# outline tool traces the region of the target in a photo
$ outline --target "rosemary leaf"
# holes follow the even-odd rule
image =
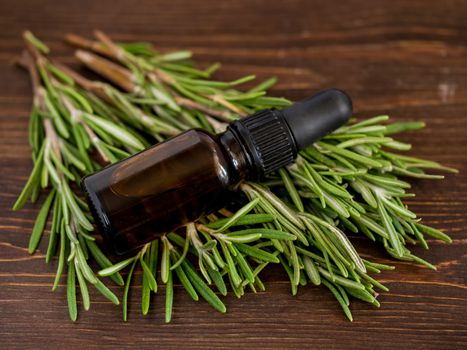
[[[29,254],[32,254],[36,249],[38,245],[42,235],[47,219],[50,207],[55,195],[55,190],[52,190],[48,196],[40,210],[35,222],[30,238],[29,242],[28,249]]]
[[[76,291],[76,286],[75,267],[73,262],[68,263],[67,289],[67,298],[69,313],[70,317],[72,321],[76,321],[77,317]]]

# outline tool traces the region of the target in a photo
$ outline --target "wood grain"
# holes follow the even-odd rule
[[[429,1],[415,0],[323,2],[319,1],[137,1],[73,1],[1,0],[0,5],[0,194],[0,347],[5,349],[46,348],[95,349],[112,348],[261,348],[444,349],[467,348],[466,242],[467,238],[467,2],[458,0]],[[427,223],[448,232],[454,240],[451,246],[430,240],[431,251],[413,250],[439,266],[437,272],[404,263],[396,263],[397,269],[380,277],[392,290],[380,296],[382,306],[379,310],[355,300],[352,305],[355,322],[347,322],[330,294],[321,288],[303,287],[296,298],[291,297],[286,276],[277,268],[265,273],[267,292],[247,295],[239,301],[232,294],[225,298],[228,314],[218,314],[203,302],[195,303],[176,285],[173,323],[163,324],[163,297],[157,298],[148,318],[139,315],[139,287],[131,295],[130,320],[126,325],[121,320],[121,312],[93,291],[91,312],[81,312],[77,323],[68,320],[64,288],[50,292],[55,265],[44,265],[44,241],[37,255],[29,256],[25,248],[38,207],[29,206],[17,213],[9,209],[23,186],[31,167],[27,135],[27,123],[32,94],[26,74],[11,64],[22,49],[21,32],[28,27],[49,44],[58,60],[76,65],[71,49],[62,42],[64,33],[71,32],[88,36],[98,27],[118,40],[149,40],[162,50],[191,49],[202,64],[220,60],[224,64],[219,78],[228,79],[254,72],[261,79],[275,74],[281,81],[272,94],[295,99],[325,87],[335,86],[346,90],[354,97],[356,114],[361,118],[387,112],[396,120],[424,120],[429,125],[423,131],[404,135],[403,139],[415,145],[412,154],[439,161],[461,170],[460,175],[449,175],[445,181],[414,181],[413,186],[417,197],[410,200],[411,208],[422,216]],[[364,238],[357,236],[352,238],[363,254],[389,262],[383,250],[370,245]]]

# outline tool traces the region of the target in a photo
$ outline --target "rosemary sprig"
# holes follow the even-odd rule
[[[241,208],[234,206],[203,218],[144,246],[135,256],[113,264],[102,252],[90,234],[92,219],[73,182],[96,169],[102,164],[119,160],[153,143],[195,126],[215,132],[222,131],[228,122],[261,109],[289,105],[288,100],[266,96],[266,90],[276,82],[271,78],[246,91],[237,90],[238,85],[251,81],[255,76],[248,76],[229,83],[210,79],[219,64],[200,71],[191,62],[191,53],[184,51],[162,54],[146,43],[117,44],[101,32],[96,32],[97,42],[69,35],[68,40],[81,48],[76,55],[79,60],[114,84],[90,80],[47,58],[48,48],[28,31],[24,36],[28,50],[21,62],[28,68],[33,82],[34,102],[30,120],[30,143],[33,150],[33,171],[14,208],[19,209],[30,198],[34,203],[44,188],[52,188],[38,215],[31,237],[29,249],[32,254],[39,243],[48,215],[53,212],[46,260],[50,261],[59,245],[56,288],[66,262],[68,267],[68,300],[71,319],[76,320],[76,279],[80,288],[84,309],[89,309],[88,284],[94,285],[104,296],[116,303],[118,299],[98,278],[108,276],[120,285],[125,285],[123,293],[123,318],[127,321],[130,288],[137,264],[142,268],[142,314],[148,314],[152,295],[158,292],[161,282],[166,288],[166,323],[172,319],[173,284],[176,277],[193,300],[203,299],[221,313],[227,310],[213,288],[225,296],[229,287],[240,298],[247,287],[254,292],[265,289],[259,273],[270,263],[281,264],[290,277],[292,293],[296,293],[299,285],[325,285],[336,298],[348,318],[352,320],[349,304],[351,296],[378,306],[376,287],[386,292],[386,288],[367,274],[393,268],[362,259],[347,237],[344,231],[361,232],[380,244],[396,259],[413,261],[434,268],[431,264],[413,255],[407,247],[407,243],[418,243],[427,248],[424,234],[449,242],[449,237],[437,230],[423,225],[402,201],[410,185],[398,177],[442,178],[425,173],[425,169],[453,170],[432,162],[392,153],[387,149],[408,150],[411,146],[392,139],[389,135],[422,127],[420,123],[385,123],[389,117],[381,116],[347,125],[301,153],[297,162],[271,176],[263,184],[245,183],[240,187],[246,197]],[[88,264],[95,259],[102,269],[96,275]],[[119,271],[129,268],[125,282]]]
[[[23,63],[30,73],[34,94],[34,101],[30,124],[30,141],[33,151],[34,167],[26,185],[13,207],[16,210],[21,208],[29,198],[34,202],[42,188],[52,187],[37,217],[28,247],[30,253],[35,251],[42,235],[49,212],[53,210],[53,216],[46,259],[49,262],[59,244],[59,259],[56,277],[52,289],[57,288],[66,261],[69,273],[67,280],[70,316],[73,320],[77,318],[75,289],[77,279],[81,294],[84,308],[89,310],[90,304],[87,283],[93,284],[105,297],[115,303],[119,303],[116,297],[96,276],[88,264],[90,252],[102,266],[111,265],[109,261],[94,242],[95,238],[88,234],[93,228],[87,205],[72,189],[71,184],[76,181],[87,171],[92,171],[97,168],[87,152],[91,144],[104,156],[104,134],[108,141],[131,152],[144,148],[143,143],[120,126],[114,126],[114,133],[104,132],[98,128],[99,122],[93,123],[99,118],[91,114],[92,110],[83,98],[58,79],[57,71],[49,68],[50,63],[39,50],[44,51],[45,45],[40,45],[38,40],[33,37],[31,33],[24,33],[28,50],[23,56]],[[112,279],[121,284],[121,275],[115,274]]]

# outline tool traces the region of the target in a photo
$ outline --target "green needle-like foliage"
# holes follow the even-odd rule
[[[266,108],[281,108],[291,103],[285,99],[267,96],[266,90],[276,82],[271,78],[244,92],[236,87],[254,79],[252,75],[229,82],[212,80],[211,76],[219,67],[218,63],[202,71],[195,67],[188,51],[159,53],[148,43],[117,44],[102,33],[96,33],[97,42],[70,35],[68,41],[82,48],[75,53],[79,60],[114,85],[88,79],[46,57],[50,49],[28,31],[24,35],[27,49],[20,63],[29,70],[33,86],[34,98],[29,127],[29,141],[32,148],[33,170],[13,209],[19,209],[29,200],[36,202],[41,192],[49,190],[40,210],[30,238],[29,253],[36,250],[50,215],[51,220],[46,262],[58,255],[57,274],[52,288],[57,287],[66,265],[69,312],[72,320],[77,318],[76,288],[79,288],[84,309],[90,308],[88,285],[94,286],[104,297],[119,305],[119,299],[100,279],[108,276],[123,289],[122,307],[124,321],[128,316],[128,302],[135,269],[142,268],[141,312],[145,315],[149,312],[152,296],[165,286],[166,323],[172,319],[174,279],[180,283],[193,300],[203,299],[218,311],[225,312],[226,308],[219,296],[231,291],[240,298],[247,288],[254,292],[266,289],[259,274],[269,264],[280,264],[290,278],[292,294],[308,283],[327,286],[351,321],[350,296],[378,306],[376,287],[384,292],[389,289],[368,275],[393,267],[364,260],[347,237],[347,232],[361,233],[382,246],[393,258],[419,263],[435,269],[431,264],[412,254],[407,245],[418,243],[428,249],[425,234],[450,243],[450,238],[442,232],[420,223],[420,219],[402,201],[411,185],[400,177],[437,179],[443,176],[426,174],[427,169],[455,171],[435,163],[392,152],[409,150],[411,146],[391,138],[392,134],[422,128],[422,123],[387,123],[388,116],[380,116],[362,121],[352,121],[300,153],[296,163],[280,170],[261,183],[243,183],[239,191],[238,202],[147,244],[132,257],[114,263],[101,251],[93,234],[92,218],[79,190],[79,179],[106,164],[120,160],[152,144],[191,128],[203,128],[213,132],[223,131],[228,122]],[[124,269],[128,271],[124,279],[119,273]],[[100,267],[96,274],[92,260]]]

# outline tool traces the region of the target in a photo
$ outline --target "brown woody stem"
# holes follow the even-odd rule
[[[175,99],[177,103],[181,106],[185,107],[185,108],[197,110],[219,119],[226,122],[230,122],[232,120],[230,117],[230,113],[226,111],[223,111],[212,108],[198,103],[189,99],[180,96],[176,96]]]
[[[62,64],[57,62],[53,62],[54,66],[55,66],[61,70],[66,74],[72,78],[77,84],[86,90],[109,102],[111,101],[105,91],[105,84],[99,81],[95,81],[88,79],[77,72]]]
[[[35,64],[31,55],[28,51],[23,51],[23,53],[19,61],[18,62],[24,67],[28,70],[33,90],[34,98],[37,99],[39,94],[39,87],[41,86],[39,77]]]
[[[79,48],[89,50],[108,57],[113,57],[112,52],[106,46],[101,43],[96,41],[92,41],[80,36],[73,34],[69,34],[65,36],[65,41],[70,44]]]
[[[112,81],[114,83],[126,91],[132,93],[138,93],[139,89],[137,85],[133,82],[136,80],[133,74],[128,70],[108,60],[98,56],[88,51],[80,50],[75,51],[75,56],[90,69]]]

